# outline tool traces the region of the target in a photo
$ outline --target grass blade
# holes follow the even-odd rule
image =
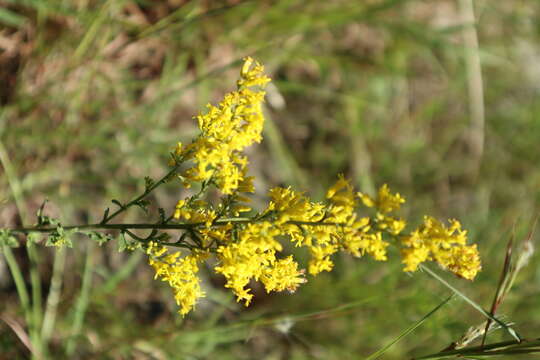
[[[77,340],[82,328],[86,311],[88,306],[92,281],[92,277],[94,266],[94,243],[88,243],[84,272],[82,282],[81,290],[75,309],[75,314],[71,331],[71,336],[67,343],[66,350],[67,355],[70,356],[74,353]]]
[[[421,325],[431,316],[450,301],[454,297],[454,293],[447,298],[439,304],[428,313],[415,323],[403,331],[394,339],[389,343],[382,348],[377,351],[366,358],[365,360],[373,360],[377,359],[383,355],[388,349],[398,342],[403,338],[413,332],[417,328]]]
[[[65,248],[61,248],[56,251],[54,256],[53,271],[49,293],[47,299],[41,332],[41,335],[44,343],[47,343],[51,336],[54,328],[63,280],[63,275],[65,266],[66,252]]]
[[[498,324],[508,332],[516,341],[520,342],[521,338],[516,331],[503,322],[497,318],[493,316],[486,311],[479,305],[469,298],[464,294],[450,284],[426,266],[424,265],[420,265],[421,268],[444,285],[468,303],[474,308],[487,318],[490,319]]]

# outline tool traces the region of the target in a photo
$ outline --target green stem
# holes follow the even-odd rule
[[[61,248],[55,251],[53,267],[53,273],[51,279],[51,283],[47,299],[46,308],[43,320],[43,323],[41,331],[41,335],[44,342],[47,343],[51,336],[54,328],[61,291],[66,254],[65,248]]]
[[[43,345],[38,328],[42,320],[41,287],[41,280],[39,275],[38,262],[38,256],[32,243],[28,242],[26,248],[30,263],[30,275],[32,298],[32,304],[28,303],[29,299],[27,297],[27,306],[23,306],[29,329],[32,344],[36,352],[35,356],[41,357]],[[11,162],[8,154],[2,142],[0,142],[0,162],[5,171],[6,175],[19,215],[21,222],[24,226],[27,216],[22,195],[23,191],[14,168]],[[6,260],[10,253],[12,259],[12,263],[9,267],[15,280],[15,272],[18,272],[22,282],[22,286],[16,285],[19,297],[23,296],[22,289],[26,292],[26,288],[19,268],[10,250],[6,253]],[[20,298],[22,305],[24,299]]]
[[[511,354],[519,351],[525,354],[530,354],[534,352],[539,352],[540,339],[528,340],[523,339],[520,341],[507,341],[471,347],[462,349],[446,351],[414,358],[414,360],[421,360],[460,357],[465,358],[469,356],[487,356]]]
[[[104,223],[88,224],[72,225],[63,227],[64,230],[77,230],[91,229],[114,230],[139,229],[172,230],[186,230],[195,228],[205,226],[206,222],[198,222],[196,223],[160,224],[161,223],[120,223],[110,224]],[[230,223],[245,224],[261,222],[262,220],[247,218],[225,218],[214,221],[213,226],[225,225]],[[46,233],[55,231],[57,227],[36,227],[34,228],[19,228],[9,229],[13,232],[25,233],[36,232]],[[344,224],[330,222],[319,222],[297,221],[287,221],[286,224],[316,226],[340,226]]]
[[[27,288],[19,266],[15,258],[11,249],[7,245],[2,245],[2,251],[13,278],[21,305],[26,318],[27,323],[31,325],[32,321],[30,307],[30,300]]]
[[[70,337],[67,343],[66,350],[68,357],[71,357],[75,350],[76,344],[82,328],[86,311],[88,306],[92,281],[92,276],[94,265],[94,246],[88,245],[82,283],[81,290],[75,309],[75,313]]]
[[[450,284],[425,265],[421,264],[420,268],[429,274],[460,297],[475,309],[483,315],[488,319],[490,319],[498,324],[510,334],[516,341],[520,342],[521,338],[514,329],[486,311],[480,306]]]
[[[142,252],[136,252],[131,254],[129,258],[122,266],[119,271],[114,272],[106,277],[106,282],[99,288],[94,293],[101,295],[105,295],[111,293],[118,285],[122,281],[129,277],[133,272],[141,260],[143,259],[144,255]]]
[[[154,190],[159,186],[164,183],[178,170],[180,166],[176,165],[165,175],[159,180],[149,187],[145,189],[145,191],[140,195],[121,207],[116,211],[109,215],[104,218],[101,223],[104,224],[108,223],[111,219],[115,218],[115,217],[140,201],[144,199]]]
[[[26,246],[31,265],[29,270],[30,274],[30,279],[32,286],[32,300],[33,322],[36,332],[41,327],[42,317],[42,298],[41,281],[39,273],[39,257],[37,252],[35,248],[35,244],[30,241],[26,242]]]

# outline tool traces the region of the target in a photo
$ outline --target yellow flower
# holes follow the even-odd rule
[[[481,268],[477,245],[467,245],[467,237],[458,220],[450,220],[448,227],[432,217],[425,217],[423,225],[406,236],[397,237],[406,227],[406,221],[392,215],[406,200],[398,193],[392,193],[386,184],[381,187],[374,198],[364,193],[355,193],[352,185],[342,174],[328,190],[324,202],[314,202],[304,193],[295,191],[289,187],[275,187],[268,191],[269,203],[265,210],[256,214],[253,218],[234,218],[252,210],[246,193],[254,193],[254,178],[248,175],[248,159],[243,153],[246,147],[262,140],[264,87],[270,80],[264,73],[264,66],[247,57],[241,69],[236,91],[230,92],[216,105],[208,104],[205,112],[196,116],[201,134],[189,144],[178,143],[172,153],[171,165],[182,169],[176,173],[186,188],[193,183],[201,183],[200,192],[177,203],[172,217],[190,229],[180,238],[182,245],[191,248],[191,254],[172,252],[158,243],[150,241],[145,248],[157,277],[171,285],[182,316],[190,311],[204,294],[197,275],[200,263],[213,253],[218,261],[213,270],[225,277],[225,286],[233,291],[238,301],[249,305],[253,298],[249,285],[251,281],[260,281],[268,292],[286,290],[293,293],[305,280],[304,271],[292,256],[282,256],[283,242],[287,241],[310,252],[308,271],[312,276],[334,268],[332,256],[341,250],[359,258],[366,254],[379,261],[387,260],[388,238],[400,240],[402,259],[405,271],[415,271],[422,262],[433,260],[462,278],[473,279]],[[201,200],[209,185],[217,187],[223,195],[218,203]],[[374,210],[371,216],[359,216],[356,209],[361,204]]]
[[[246,58],[238,82],[238,90],[225,95],[223,100],[216,106],[208,104],[206,113],[197,115],[201,135],[190,144],[184,147],[180,142],[175,150],[175,156],[191,160],[195,165],[178,174],[185,184],[192,182],[202,182],[212,179],[223,194],[233,194],[242,183],[246,173],[247,161],[241,154],[244,149],[255,142],[260,142],[264,119],[262,108],[265,93],[262,89],[270,80],[264,73],[264,67],[250,58]],[[249,188],[249,184],[244,184],[244,188]]]
[[[250,57],[246,57],[244,60],[244,63],[241,70],[241,78],[238,82],[238,87],[240,88],[245,87],[260,86],[264,86],[271,80],[265,76],[261,76],[264,72],[264,67],[256,61],[254,64],[254,60]]]
[[[376,218],[377,225],[379,229],[388,231],[391,235],[399,235],[406,226],[406,222],[404,220],[381,214],[382,213],[377,213]]]
[[[146,252],[149,256],[148,261],[150,265],[154,268],[156,274],[155,277],[167,282],[173,290],[175,301],[180,306],[179,313],[183,316],[192,310],[198,299],[205,295],[200,286],[200,280],[197,275],[199,270],[198,263],[204,260],[209,255],[203,252],[193,253],[182,258],[180,252],[168,253],[166,248],[154,242],[149,242]]]
[[[324,209],[323,204],[310,202],[306,196],[301,193],[293,191],[290,187],[286,188],[277,187],[271,189],[269,192],[269,196],[271,201],[266,211],[276,211],[277,215],[276,224],[282,224],[290,220],[299,221],[310,221],[315,222],[322,218],[324,214]]]
[[[372,232],[369,218],[362,218],[358,219],[355,210],[357,204],[352,185],[340,175],[335,185],[331,187],[327,193],[330,203],[332,204],[327,221],[330,221],[343,224],[337,230],[334,234],[338,237],[340,246],[348,252],[356,256],[361,256],[367,253],[377,260],[386,260],[386,249],[390,243],[383,240],[381,232]]]
[[[225,287],[231,288],[236,295],[238,301],[244,300],[247,307],[253,296],[247,287],[251,279],[258,280],[276,262],[276,252],[281,251],[282,246],[274,237],[280,234],[279,230],[275,229],[270,223],[266,222],[249,224],[239,232],[239,241],[217,247],[217,257],[220,263],[215,267],[215,271],[225,276],[227,281]]]
[[[481,263],[476,244],[468,246],[461,246],[453,247],[451,251],[451,255],[448,262],[442,264],[452,272],[459,276],[469,280],[473,280],[481,269]]]
[[[350,189],[351,187],[349,183],[344,177],[341,173],[338,176],[338,181],[331,187],[329,189],[326,194],[326,198],[329,199],[333,198],[336,194],[338,192],[344,189]]]
[[[309,247],[311,255],[311,259],[309,263],[309,267],[308,270],[311,275],[316,275],[324,271],[332,271],[334,264],[329,257],[337,251],[337,245],[333,244],[328,244],[324,246],[313,246]]]
[[[369,195],[359,192],[358,195],[360,199],[361,199],[365,206],[370,207],[376,207],[380,213],[388,213],[397,210],[402,206],[400,205],[406,201],[399,193],[393,194],[390,191],[389,187],[385,184],[379,189],[376,199],[371,198]]]
[[[306,282],[305,278],[303,277],[304,271],[298,269],[298,264],[294,261],[292,256],[289,256],[284,259],[277,260],[271,267],[266,268],[261,277],[261,281],[264,285],[267,292],[276,291],[282,291],[286,290],[292,293],[296,290],[299,285]]]
[[[447,227],[439,221],[433,217],[425,216],[423,224],[409,235],[402,239],[402,244],[406,247],[402,249],[402,262],[406,265],[404,271],[415,271],[420,264],[425,261],[431,260],[435,261],[455,274],[461,277],[471,280],[477,275],[481,268],[481,264],[478,251],[476,245],[466,245],[467,239],[466,231],[461,229],[461,224],[456,220],[449,220],[450,226]]]

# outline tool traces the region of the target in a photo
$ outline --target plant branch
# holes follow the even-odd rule
[[[104,216],[103,221],[102,219],[101,224],[106,224],[118,215],[147,197],[149,194],[159,186],[164,183],[179,169],[180,165],[178,164],[173,167],[169,172],[156,182],[146,188],[142,194],[128,202],[127,204],[121,205],[119,209],[109,215]]]
[[[114,230],[140,229],[163,230],[188,230],[207,225],[206,222],[198,222],[194,223],[182,223],[172,224],[150,223],[115,223],[111,224],[105,223],[86,224],[63,226],[63,230],[80,230],[91,229]],[[256,223],[263,220],[241,217],[235,218],[223,218],[216,221],[211,225],[216,226],[225,225],[230,223],[243,224]],[[24,233],[38,232],[43,233],[54,232],[57,228],[55,227],[34,227],[30,228],[14,228],[9,230],[13,232]],[[313,226],[340,226],[344,224],[330,222],[319,222],[297,221],[287,221],[286,224]]]

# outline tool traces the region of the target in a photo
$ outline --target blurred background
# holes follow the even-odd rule
[[[484,307],[489,309],[502,268],[506,244],[512,235],[524,239],[538,211],[540,198],[540,2],[531,1],[446,0],[208,1],[182,1],[5,0],[0,3],[0,226],[32,225],[39,205],[47,198],[46,214],[60,218],[63,224],[98,222],[111,199],[128,200],[144,190],[144,175],[157,179],[166,172],[169,153],[177,141],[187,142],[198,133],[194,116],[209,102],[216,103],[224,93],[234,89],[242,58],[250,54],[264,64],[273,81],[268,89],[264,142],[248,149],[251,173],[256,177],[257,198],[264,199],[266,189],[275,185],[292,185],[319,200],[338,173],[345,173],[360,190],[371,193],[384,182],[408,199],[401,215],[417,225],[425,214],[460,220],[480,249],[484,269],[473,283],[445,274],[446,279]],[[381,348],[439,304],[450,292],[426,273],[405,274],[397,256],[385,263],[338,256],[335,271],[312,278],[294,294],[281,293],[269,295],[257,287],[254,305],[244,308],[223,285],[223,279],[205,270],[202,274],[207,297],[184,319],[178,316],[169,287],[155,280],[141,253],[117,252],[117,241],[100,247],[82,237],[64,255],[62,282],[56,321],[49,345],[50,358],[108,359],[360,359]],[[404,359],[439,351],[485,319],[462,300],[455,299],[390,349],[384,359]],[[521,275],[499,311],[527,338],[540,336],[539,260],[536,254]],[[23,343],[25,322],[13,280],[2,256],[0,266],[0,359],[28,358],[30,353]],[[37,247],[38,277],[45,301],[54,265],[61,262],[50,248]],[[183,193],[179,183],[171,182],[152,195],[153,204],[171,211]],[[23,247],[13,251],[26,279],[30,263]],[[131,222],[153,219],[135,208],[119,220]],[[507,338],[500,332],[490,336],[491,342]]]

